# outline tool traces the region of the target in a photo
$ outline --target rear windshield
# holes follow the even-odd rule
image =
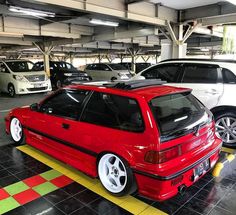
[[[195,126],[205,124],[208,119],[208,115],[205,110],[205,107],[189,92],[184,93],[163,96],[161,97],[157,97],[151,100],[149,104],[159,128],[161,135],[161,141],[163,142],[186,134],[192,132],[192,130]]]

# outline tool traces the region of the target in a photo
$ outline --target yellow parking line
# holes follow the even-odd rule
[[[129,195],[122,197],[116,197],[108,193],[102,186],[98,179],[94,179],[89,177],[72,167],[67,165],[36,149],[28,145],[23,145],[16,148],[25,153],[47,165],[52,168],[60,172],[75,181],[92,191],[112,202],[122,208],[134,214],[147,215],[167,215],[162,210],[157,209],[134,197]]]
[[[221,151],[233,154],[234,153],[236,152],[235,150],[230,148],[222,147]]]

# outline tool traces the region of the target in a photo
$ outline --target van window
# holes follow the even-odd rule
[[[14,61],[10,62],[6,62],[7,66],[9,67],[11,71],[16,72],[31,72],[34,65],[32,62],[28,61]]]
[[[234,73],[227,69],[223,68],[222,71],[223,75],[223,79],[224,83],[233,84],[235,84],[236,82],[236,75]]]
[[[163,142],[183,135],[187,132],[190,132],[193,127],[197,125],[196,122],[199,124],[204,123],[208,118],[206,114],[204,106],[189,92],[185,92],[187,93],[182,93],[157,97],[151,100],[149,104],[155,119],[158,125],[161,135],[161,141]]]
[[[2,63],[0,63],[0,72],[3,73],[10,73],[7,67]]]
[[[138,104],[136,100],[126,97],[116,95],[94,92],[89,101],[81,118],[81,121],[112,128],[129,131],[136,132],[142,132],[144,129],[144,125],[140,109]]]
[[[211,65],[193,64],[191,65],[185,65],[184,68],[184,74],[182,82],[185,83],[217,83],[218,81],[218,67],[214,65]]]

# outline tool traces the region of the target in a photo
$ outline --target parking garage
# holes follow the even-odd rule
[[[235,148],[236,140],[236,106],[234,94],[236,84],[235,31],[236,2],[232,0],[225,1],[213,0],[198,1],[124,0],[109,1],[105,0],[68,0],[62,1],[46,0],[18,1],[12,0],[0,1],[0,214],[122,214],[154,215],[159,214],[224,214],[235,214],[236,172]]]

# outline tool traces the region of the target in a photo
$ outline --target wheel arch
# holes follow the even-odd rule
[[[226,112],[235,112],[236,114],[236,106],[233,106],[226,105],[222,106],[219,106],[215,107],[210,110],[213,114],[214,116],[219,113]]]

